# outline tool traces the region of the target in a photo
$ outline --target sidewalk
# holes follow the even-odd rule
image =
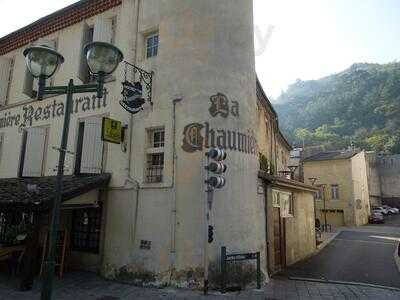
[[[242,292],[222,294],[218,292],[211,292],[209,296],[205,296],[199,291],[167,288],[163,289],[142,288],[105,280],[94,274],[82,272],[76,272],[72,273],[68,273],[63,280],[57,280],[54,296],[54,299],[61,300],[93,300],[164,299],[168,300],[177,299],[245,299],[251,300],[274,299],[389,299],[400,299],[400,292],[385,289],[341,284],[333,284],[303,281],[288,280],[284,278],[278,278],[272,279],[270,283],[265,286],[264,290],[250,290]],[[32,292],[22,292],[16,291],[14,283],[2,275],[0,275],[0,299],[31,300],[40,299],[40,285],[37,281]]]

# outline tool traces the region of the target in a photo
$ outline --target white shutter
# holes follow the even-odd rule
[[[6,104],[8,91],[10,75],[12,62],[12,59],[11,59],[4,57],[0,57],[0,106],[4,105]]]
[[[111,43],[113,39],[113,28],[112,19],[110,18],[97,17],[96,21],[95,22],[94,30],[93,41],[99,41],[104,42]]]
[[[86,57],[84,52],[84,48],[88,43],[92,42],[93,37],[92,36],[90,27],[85,23],[83,23],[82,32],[81,43],[80,47],[81,51],[80,56],[80,62],[78,74],[78,78],[84,83],[87,83],[89,78],[89,72],[87,64]]]
[[[80,172],[86,174],[84,173],[93,174],[98,174],[102,172],[103,146],[103,142],[101,139],[101,133],[102,119],[97,117],[85,119],[84,130],[81,160],[81,168]]]
[[[36,127],[38,128],[28,128],[26,134],[27,134],[26,139],[25,153],[24,160],[22,176],[25,177],[38,177],[42,176],[43,164],[45,150],[46,140],[46,128]]]
[[[4,138],[4,134],[2,133],[0,133],[0,165],[1,167],[1,163],[3,151]]]

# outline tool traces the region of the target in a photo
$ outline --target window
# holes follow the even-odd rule
[[[323,198],[323,186],[319,185],[317,185],[318,190],[315,194],[315,199],[318,200],[322,200]]]
[[[80,47],[81,51],[80,56],[80,62],[79,66],[78,77],[83,83],[87,83],[91,81],[91,75],[88,68],[86,60],[86,56],[84,52],[84,46],[92,42],[93,42],[94,36],[94,27],[90,27],[87,23],[84,22],[82,29],[81,43]]]
[[[73,211],[72,226],[71,238],[72,244],[72,249],[76,251],[99,253],[100,238],[101,224],[101,218],[102,212],[101,208],[88,208],[86,209],[78,209]]]
[[[331,190],[332,200],[338,200],[339,198],[339,186],[335,184],[336,185],[331,185]]]
[[[98,174],[102,172],[103,166],[103,150],[104,144],[101,138],[101,134],[102,118],[98,117],[91,117],[79,123],[78,130],[78,135],[76,151],[75,168],[75,174]]]
[[[10,87],[11,85],[13,74],[14,64],[14,60],[15,59],[11,58],[0,57],[0,106],[2,106],[7,105],[9,98]]]
[[[146,172],[146,183],[158,183],[163,181],[164,159],[164,150],[165,128],[158,128],[156,129],[152,129],[148,130],[148,147],[147,151]]]
[[[158,183],[163,181],[164,158],[164,153],[161,153],[157,154],[148,154],[147,157],[147,169],[146,182],[149,183]]]
[[[4,140],[4,134],[2,133],[0,133],[0,165],[1,167],[2,157],[3,150]]]
[[[160,34],[156,33],[146,37],[146,57],[148,58],[152,57],[157,56],[158,52],[159,39],[159,35]]]
[[[23,142],[21,154],[20,167],[19,173],[21,177],[39,177],[44,176],[45,166],[45,160],[47,152],[48,136],[48,127],[33,127],[25,130],[23,136]]]
[[[165,133],[164,129],[153,129],[155,130],[151,130],[149,136],[149,142],[150,140],[149,146],[152,148],[159,148],[164,147],[164,143]]]

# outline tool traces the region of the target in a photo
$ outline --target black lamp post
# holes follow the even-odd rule
[[[52,210],[52,217],[50,230],[49,247],[48,257],[45,262],[45,268],[46,272],[43,284],[41,296],[41,300],[50,300],[52,295],[55,267],[56,243],[59,225],[62,197],[64,166],[67,149],[69,126],[72,107],[73,94],[80,93],[96,92],[98,98],[103,98],[104,78],[114,72],[123,59],[123,55],[121,51],[111,44],[100,42],[94,42],[85,46],[84,50],[86,55],[86,60],[91,73],[97,78],[97,84],[92,84],[74,85],[73,80],[70,78],[68,86],[59,86],[45,87],[46,79],[53,76],[64,61],[64,57],[56,51],[46,46],[35,46],[25,49],[23,53],[25,57],[28,69],[35,78],[39,78],[39,87],[37,95],[37,100],[42,100],[44,95],[66,95],[66,100],[64,120],[61,143],[59,150],[59,156],[56,185],[56,195]]]

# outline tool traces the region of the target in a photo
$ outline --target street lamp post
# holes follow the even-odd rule
[[[67,150],[68,137],[70,118],[72,107],[73,94],[82,93],[96,92],[98,98],[103,98],[104,80],[105,76],[109,75],[115,71],[119,64],[123,59],[123,55],[121,51],[111,44],[100,42],[94,42],[85,46],[86,61],[90,71],[97,79],[97,84],[91,84],[75,85],[71,78],[67,86],[59,86],[45,87],[46,79],[53,76],[64,61],[64,57],[56,51],[46,46],[35,46],[25,49],[23,53],[25,58],[28,69],[33,76],[39,79],[39,86],[37,96],[37,100],[42,100],[44,95],[66,95],[66,99],[64,119],[61,142],[59,150],[59,156],[56,185],[56,197],[53,203],[49,242],[49,250],[45,265],[46,272],[42,288],[41,300],[50,300],[52,295],[55,267],[56,243],[59,225],[60,215],[60,210],[62,199],[63,180],[65,157]]]

